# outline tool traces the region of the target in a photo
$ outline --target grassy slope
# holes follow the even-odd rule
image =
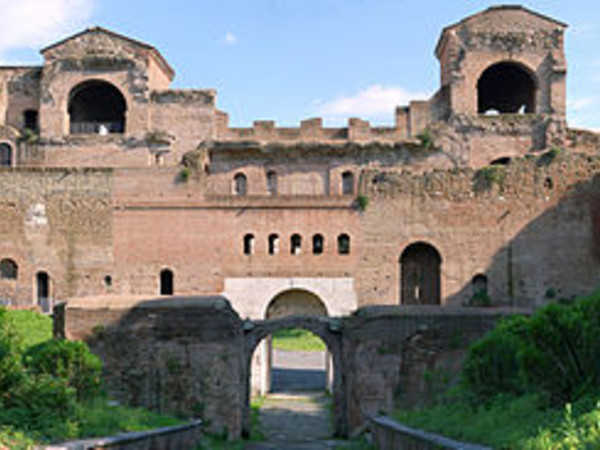
[[[539,400],[534,394],[517,398],[500,398],[487,407],[473,408],[464,403],[456,402],[415,411],[400,411],[394,414],[394,418],[405,424],[437,433],[463,441],[483,444],[498,449],[548,450],[553,449],[560,450],[591,449],[600,448],[600,397],[588,397],[573,405],[571,414],[566,409],[541,409]]]
[[[318,337],[309,331],[301,329],[287,329],[274,333],[272,337],[273,348],[282,350],[293,351],[324,351],[326,347],[323,341]]]
[[[52,320],[49,316],[45,316],[33,311],[25,310],[8,310],[7,315],[13,324],[15,331],[20,338],[25,349],[43,342],[52,338]]]
[[[139,408],[130,408],[122,406],[110,406],[108,398],[100,397],[84,404],[78,405],[76,414],[69,423],[57,424],[56,429],[52,431],[53,436],[45,436],[55,441],[83,437],[106,436],[120,432],[139,431],[180,424],[182,421],[169,416],[158,414]],[[7,315],[21,343],[23,350],[52,338],[52,319],[33,311],[21,310],[7,310]],[[29,430],[26,434],[16,430],[3,429],[0,423],[0,448],[4,445],[10,448],[29,448],[36,433]]]

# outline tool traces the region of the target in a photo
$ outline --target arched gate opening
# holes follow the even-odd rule
[[[331,356],[332,368],[332,380],[331,385],[333,405],[334,425],[334,434],[340,436],[346,436],[347,432],[346,420],[344,415],[345,405],[343,378],[340,325],[337,320],[315,315],[292,315],[261,321],[248,322],[245,334],[245,369],[246,373],[245,402],[243,433],[249,437],[251,423],[250,419],[251,411],[250,403],[252,390],[251,385],[251,379],[253,356],[259,344],[270,336],[282,330],[299,329],[308,331],[319,337],[325,343],[328,352]]]

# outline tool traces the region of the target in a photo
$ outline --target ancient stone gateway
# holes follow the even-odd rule
[[[244,395],[245,400],[244,423],[244,430],[249,432],[250,420],[250,395],[251,391],[250,378],[252,359],[255,350],[261,341],[276,332],[285,329],[298,328],[308,330],[323,340],[332,358],[333,364],[333,397],[334,431],[337,436],[346,436],[348,429],[345,413],[346,409],[345,398],[344,371],[342,353],[342,328],[341,320],[317,315],[292,315],[269,320],[255,321],[245,321],[244,326],[245,351],[246,385]]]
[[[250,372],[253,351],[261,341],[278,330],[296,328],[307,330],[322,338],[331,354],[334,368],[333,393],[334,427],[336,434],[344,436],[362,426],[371,416],[390,411],[400,404],[423,404],[439,387],[428,383],[425,374],[433,372],[443,374],[443,379],[456,380],[466,347],[491,328],[499,317],[519,311],[488,308],[458,308],[431,306],[367,307],[342,318],[315,316],[287,316],[269,320],[242,320],[225,298],[216,296],[201,297],[174,297],[154,299],[111,297],[73,299],[55,309],[55,335],[84,341],[103,359],[106,385],[109,394],[123,403],[203,419],[208,432],[225,433],[234,439],[250,431]]]
[[[265,311],[258,319],[263,320],[276,319],[289,316],[317,316],[326,317],[330,315],[324,300],[315,293],[305,288],[290,288],[277,293],[266,306]],[[272,391],[272,379],[273,353],[271,337],[270,335],[259,343],[252,357],[251,380],[251,394],[265,395]],[[325,363],[326,380],[331,381],[330,373],[331,369],[330,365],[331,361],[330,352],[326,352]],[[328,390],[332,390],[331,383]]]

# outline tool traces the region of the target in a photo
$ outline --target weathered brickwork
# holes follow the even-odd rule
[[[304,327],[323,339],[332,357],[333,371],[333,422],[336,433],[343,436],[361,428],[371,416],[392,411],[395,406],[423,403],[454,383],[467,345],[491,328],[500,317],[520,311],[495,309],[469,309],[433,307],[369,307],[341,319],[313,316],[289,316],[267,321],[242,321],[223,297],[197,297],[151,300],[140,297],[101,297],[92,299],[76,299],[56,310],[55,323],[57,335],[86,340],[104,362],[107,385],[110,394],[121,401],[162,411],[186,414],[202,419],[208,430],[235,438],[250,428],[250,364],[255,347],[265,338],[280,329]]]
[[[536,306],[556,298],[584,294],[596,288],[600,279],[600,214],[597,204],[600,137],[589,131],[568,129],[565,119],[565,24],[518,6],[490,8],[443,29],[436,51],[441,67],[440,90],[430,98],[397,107],[394,127],[377,127],[353,117],[344,128],[326,128],[320,118],[304,120],[298,128],[279,128],[274,121],[256,121],[251,128],[230,128],[227,114],[217,109],[217,93],[212,89],[171,90],[173,70],[155,47],[100,28],[86,30],[42,50],[44,62],[40,67],[0,67],[0,165],[0,256],[0,260],[18,266],[18,274],[6,272],[0,278],[0,301],[22,307],[42,305],[48,297],[56,300],[99,295],[226,295],[241,318],[264,318],[272,301],[282,293],[299,289],[318,296],[327,315],[344,315],[363,305],[423,304]]]

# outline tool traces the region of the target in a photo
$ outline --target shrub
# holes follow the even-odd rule
[[[600,296],[596,295],[587,299],[581,300],[572,305],[560,303],[551,304],[538,311],[529,321],[528,327],[524,331],[519,358],[523,372],[530,382],[538,386],[554,400],[562,402],[575,400],[590,390],[600,379],[600,349],[598,345],[600,341]]]
[[[481,181],[484,186],[488,188],[495,184],[500,186],[504,183],[506,176],[506,170],[505,166],[495,165],[491,165],[482,168],[476,172],[476,179]]]
[[[518,352],[521,345],[520,330],[526,326],[527,318],[516,316],[500,322],[498,326],[469,348],[467,359],[463,367],[463,383],[469,392],[475,395],[476,400],[489,399],[499,394],[512,394],[519,395],[524,392],[522,375],[520,369],[518,357]]]
[[[361,211],[365,211],[367,208],[369,204],[369,197],[368,197],[364,195],[359,195],[356,199],[356,205],[357,209]]]
[[[6,397],[10,397],[12,391],[18,384],[22,382],[25,375],[21,362],[21,358],[19,350],[20,344],[15,332],[13,325],[9,320],[5,309],[0,307],[0,406]]]
[[[435,144],[433,135],[431,131],[427,129],[426,129],[421,132],[422,133],[417,134],[416,138],[420,141],[421,147],[422,147],[426,150],[432,150],[435,148]]]
[[[554,303],[540,309],[531,317],[515,317],[502,322],[482,339],[470,347],[463,371],[463,381],[468,391],[478,398],[489,398],[499,394],[521,394],[526,390],[543,393],[547,398],[557,403],[574,401],[591,391],[600,381],[600,297],[600,293],[573,303]]]
[[[179,180],[182,182],[187,182],[190,176],[190,170],[188,167],[184,167],[180,170],[179,175]]]
[[[82,342],[53,339],[29,349],[24,357],[25,365],[34,374],[48,374],[64,380],[67,385],[75,389],[79,400],[86,399],[98,394],[100,386],[101,363],[98,357],[92,354],[86,344]]]

